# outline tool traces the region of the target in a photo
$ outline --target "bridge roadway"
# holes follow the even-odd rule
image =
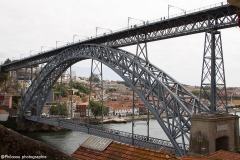
[[[68,129],[75,131],[83,132],[88,134],[111,139],[115,141],[121,142],[123,143],[132,145],[132,137],[134,137],[134,145],[155,150],[159,150],[162,149],[171,153],[171,152],[175,152],[175,151],[174,147],[171,142],[166,140],[149,137],[142,135],[134,134],[126,132],[113,129],[106,128],[102,128],[102,126],[99,126],[95,125],[76,122],[66,119],[62,119],[45,117],[29,116],[25,116],[25,119],[37,122],[43,123]],[[189,145],[185,143],[185,148],[186,148],[188,152],[189,149]],[[184,144],[179,143],[179,146],[183,148],[180,149],[184,150],[183,145]]]
[[[34,65],[48,62],[51,58],[62,51],[77,45],[84,44],[100,44],[109,46],[113,48],[123,47],[140,43],[156,41],[171,38],[204,32],[213,29],[217,30],[232,27],[237,26],[238,22],[238,15],[237,17],[238,8],[234,6],[227,4],[222,3],[217,6],[213,6],[212,8],[200,10],[192,12],[188,12],[180,16],[172,17],[168,19],[164,17],[155,21],[148,21],[142,24],[127,28],[116,31],[111,33],[102,35],[87,39],[83,41],[74,43],[51,50],[26,58],[17,61],[6,65],[1,66],[1,71],[9,71]]]

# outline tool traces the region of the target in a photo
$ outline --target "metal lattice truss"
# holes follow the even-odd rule
[[[38,109],[38,116],[45,102],[50,90],[62,73],[64,71],[73,64],[84,59],[94,59],[104,64],[113,70],[129,84],[133,90],[142,100],[156,119],[179,154],[184,155],[181,151],[179,144],[183,144],[183,150],[186,151],[186,147],[189,140],[190,130],[191,126],[190,122],[190,118],[196,109],[202,112],[209,112],[209,109],[205,105],[200,103],[198,99],[191,93],[188,91],[179,83],[164,72],[150,63],[146,63],[146,61],[127,52],[126,51],[114,49],[98,45],[79,45],[68,49],[60,53],[56,56],[47,64],[45,66],[40,73],[32,83],[32,84],[28,89],[22,101],[22,110],[20,114],[20,118],[24,117],[24,112],[29,109],[34,108]],[[39,106],[39,108],[35,107]]]
[[[238,18],[237,14],[238,12],[238,8],[231,5],[227,4],[225,5],[219,6],[212,8],[194,12],[186,14],[181,16],[168,19],[160,19],[153,22],[146,23],[143,25],[114,32],[110,34],[100,36],[83,41],[52,50],[27,58],[8,64],[2,66],[2,71],[7,71],[14,70],[18,68],[23,68],[27,66],[30,66],[47,62],[52,59],[53,56],[68,48],[82,44],[100,44],[109,46],[113,48],[123,47],[140,43],[160,40],[182,36],[204,32],[208,31],[210,29],[215,29],[217,30],[225,28],[233,27],[238,25]]]
[[[227,109],[226,87],[225,78],[224,66],[223,55],[221,37],[221,35],[219,31],[212,30],[207,33],[206,32],[205,39],[204,54],[203,61],[202,76],[201,81],[200,97],[209,100],[206,104],[210,102],[211,107],[213,107],[212,113],[216,111],[220,112],[220,108],[224,113]]]
[[[102,70],[102,63],[98,62],[100,61],[92,60],[91,69],[91,78],[92,76],[90,87],[91,92],[93,87],[93,86],[97,86],[97,88],[95,88],[95,97],[96,95],[95,101],[103,102],[103,83],[102,79],[103,75]],[[98,79],[97,81],[93,79],[96,79],[94,78]]]
[[[149,24],[145,26],[136,28],[132,28],[133,31],[126,32],[122,32],[118,36],[112,37],[110,35],[106,43],[103,38],[102,42],[100,39],[96,42],[113,47],[121,47],[135,44],[140,43],[166,39],[181,36],[198,33],[205,32],[210,29],[214,28],[215,29],[221,29],[226,27],[235,26],[237,25],[238,19],[237,12],[237,8],[231,7],[227,4],[226,8],[217,8],[210,11],[203,11],[182,16],[160,21],[158,22]],[[161,25],[158,24],[161,23]]]

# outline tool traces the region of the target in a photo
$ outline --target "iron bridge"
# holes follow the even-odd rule
[[[158,149],[163,146],[170,147],[174,147],[178,155],[183,156],[188,152],[191,126],[190,119],[193,114],[197,112],[202,113],[210,113],[209,108],[190,92],[180,83],[166,73],[149,62],[147,55],[146,43],[161,40],[204,32],[214,35],[220,33],[216,30],[237,26],[238,20],[237,12],[238,8],[228,4],[222,3],[210,8],[184,14],[176,17],[167,18],[163,16],[160,20],[145,22],[142,24],[127,28],[111,33],[89,38],[83,41],[74,43],[51,50],[1,66],[1,71],[5,72],[33,66],[37,64],[47,63],[41,71],[33,81],[22,99],[22,103],[20,115],[20,119],[23,119],[25,110],[35,109],[38,117],[24,117],[28,120],[37,121],[87,133],[109,138],[126,143],[130,143],[134,140],[136,145]],[[120,131],[115,131],[110,133],[104,128],[100,128],[94,125],[78,124],[62,120],[39,118],[40,114],[49,92],[63,72],[68,69],[71,65],[86,59],[92,59],[106,65],[119,75],[133,90],[142,100],[158,122],[161,127],[168,137],[170,142],[150,137],[149,138],[135,134],[132,136],[128,133]],[[117,48],[136,44],[141,53],[135,55]],[[167,118],[162,119],[163,115]],[[142,54],[143,58],[139,56]]]

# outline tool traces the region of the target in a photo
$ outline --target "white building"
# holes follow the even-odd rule
[[[8,112],[4,110],[0,110],[0,121],[7,121],[9,114]]]
[[[119,110],[115,110],[115,115],[118,116],[124,117],[128,115],[132,115],[133,111],[132,113],[132,109],[117,109]],[[134,114],[135,116],[139,116],[139,108],[134,108]]]

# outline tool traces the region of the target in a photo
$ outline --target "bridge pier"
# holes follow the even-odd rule
[[[239,116],[235,115],[227,114],[196,114],[191,117],[192,128],[191,126],[190,143],[190,147],[189,154],[201,156],[202,155],[209,154],[216,151],[221,150],[223,150],[235,152],[239,151],[239,121],[238,123]]]
[[[210,113],[213,114],[217,112],[228,112],[227,107],[227,97],[226,90],[225,73],[222,47],[221,34],[220,32],[214,29],[212,29],[205,33],[204,55],[203,56],[202,74],[201,78],[200,99],[203,99],[201,98],[208,100],[204,103],[210,107]]]

